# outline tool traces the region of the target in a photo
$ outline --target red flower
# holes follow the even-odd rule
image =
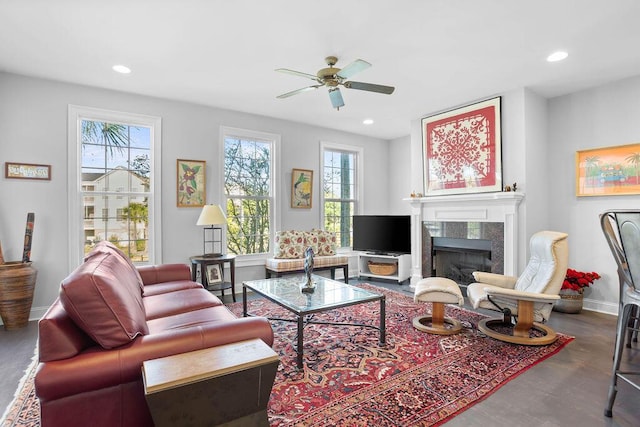
[[[582,293],[586,287],[589,287],[596,280],[600,279],[601,277],[598,273],[594,272],[581,272],[571,269],[567,269],[566,275],[561,289],[568,290],[573,290]]]

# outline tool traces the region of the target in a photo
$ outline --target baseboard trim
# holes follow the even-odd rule
[[[42,317],[48,309],[50,307],[32,307],[30,311],[29,317],[29,321],[36,321],[42,318]],[[4,324],[0,318],[0,325],[4,325]]]
[[[596,300],[588,299],[583,299],[583,309],[585,310],[597,312],[617,316],[618,314],[618,303],[605,302]]]

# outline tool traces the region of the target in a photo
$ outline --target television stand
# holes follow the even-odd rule
[[[358,274],[359,278],[365,277],[388,280],[392,280],[396,281],[400,284],[410,278],[410,272],[411,258],[410,254],[394,254],[358,253]],[[384,264],[396,264],[397,268],[396,272],[391,274],[377,274],[371,271],[369,267],[369,262]]]

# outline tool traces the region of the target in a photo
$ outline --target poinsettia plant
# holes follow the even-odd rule
[[[577,271],[573,269],[567,269],[566,275],[561,290],[573,290],[582,293],[584,289],[588,287],[601,277],[598,273],[594,272],[583,272]]]

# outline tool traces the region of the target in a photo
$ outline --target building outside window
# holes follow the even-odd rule
[[[160,119],[150,117],[111,112],[81,107],[70,106],[69,122],[77,129],[76,135],[70,135],[70,152],[77,153],[75,169],[72,174],[77,181],[70,180],[70,217],[70,230],[72,234],[72,242],[78,242],[78,247],[70,246],[71,256],[80,258],[91,250],[98,241],[107,240],[116,245],[136,263],[157,263],[153,256],[157,253],[159,239],[153,233],[155,220],[159,220],[159,197],[154,190],[159,191],[159,148]]]
[[[270,242],[273,234],[276,215],[274,199],[275,177],[275,164],[278,136],[232,128],[223,128],[224,152],[224,192],[227,220],[227,248],[230,253],[241,255],[252,255],[268,253],[271,249]]]

